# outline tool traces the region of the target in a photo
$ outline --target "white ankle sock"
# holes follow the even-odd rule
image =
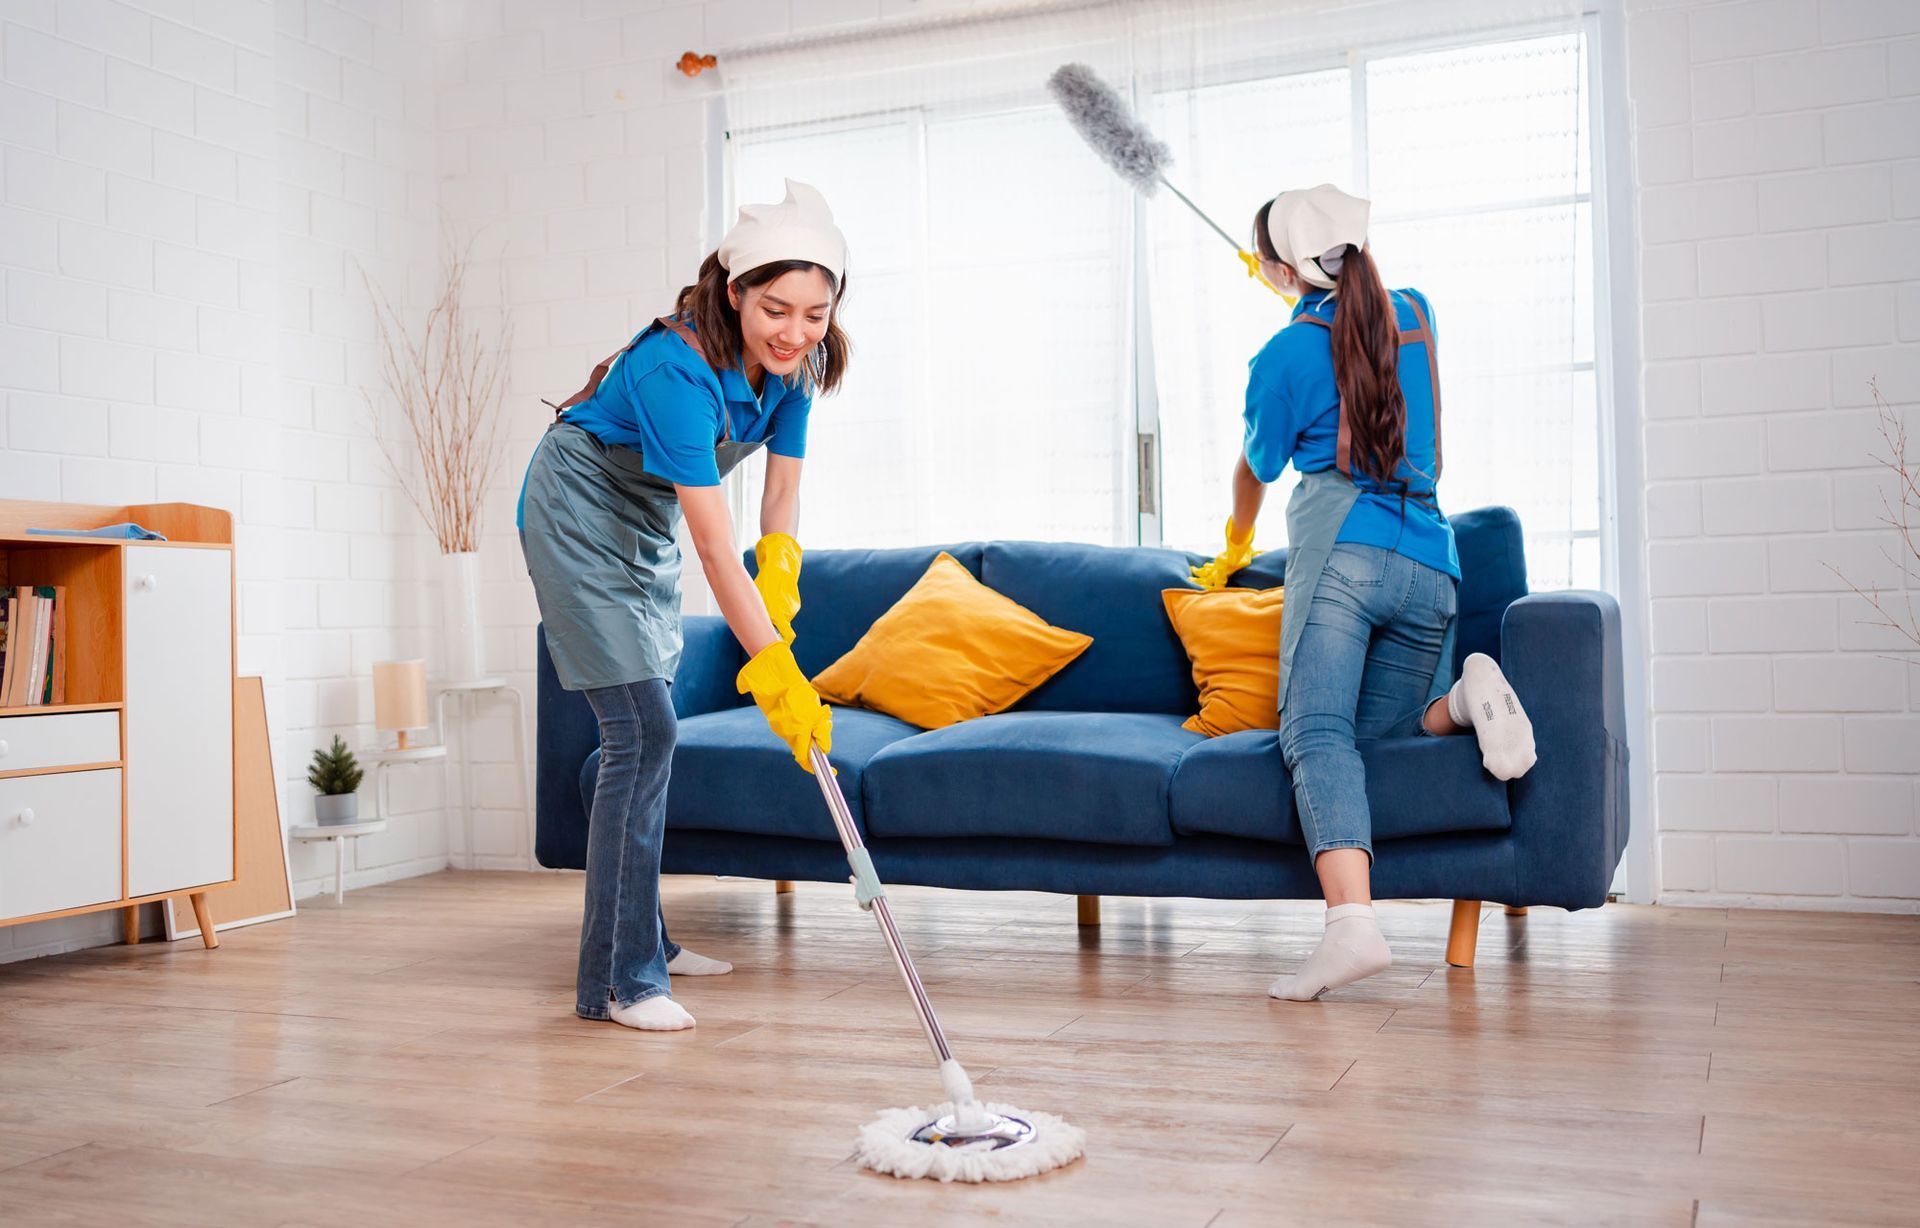
[[[643,1000],[630,1006],[623,1007],[616,1005],[611,1006],[610,1015],[613,1021],[627,1027],[648,1031],[669,1031],[686,1029],[695,1026],[695,1018],[668,996],[661,994]]]
[[[695,976],[712,976],[730,973],[734,968],[730,963],[702,955],[683,948],[667,965],[667,970],[672,975]]]
[[[1532,726],[1512,687],[1495,661],[1483,653],[1470,654],[1463,663],[1461,676],[1447,696],[1449,713],[1456,724],[1474,728],[1487,771],[1499,780],[1512,780],[1524,775],[1537,760]]]
[[[1272,998],[1308,1002],[1328,990],[1339,988],[1389,968],[1392,956],[1379,927],[1372,905],[1355,903],[1331,907],[1326,912],[1326,931],[1319,945],[1295,974],[1275,979],[1268,992]]]

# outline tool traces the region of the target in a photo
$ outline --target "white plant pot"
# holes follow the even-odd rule
[[[484,653],[479,620],[478,603],[480,556],[478,552],[443,553],[441,566],[443,630],[446,681],[455,683],[475,681],[484,675]]]
[[[324,826],[352,824],[357,821],[357,793],[334,795],[315,795],[315,815],[317,825]]]

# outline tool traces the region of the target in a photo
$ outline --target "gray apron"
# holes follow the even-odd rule
[[[1284,579],[1285,596],[1280,645],[1279,679],[1280,712],[1284,714],[1293,657],[1306,626],[1311,606],[1339,534],[1360,493],[1352,477],[1350,424],[1343,401],[1339,411],[1335,466],[1302,476],[1287,506],[1288,550]],[[1400,347],[1426,343],[1431,383],[1435,448],[1435,485],[1441,470],[1441,405],[1434,335],[1417,300],[1409,299],[1420,327],[1399,332]],[[1448,623],[1427,702],[1447,692],[1452,682],[1457,617]],[[1406,498],[1416,501],[1436,500],[1436,492],[1409,491]],[[1297,318],[1331,329],[1329,322],[1307,311]]]
[[[560,405],[530,464],[523,493],[522,544],[556,674],[565,690],[587,690],[676,675],[682,645],[680,578],[683,560],[676,539],[682,511],[672,483],[644,471],[642,453],[634,447],[607,444],[558,415],[591,397],[615,361],[653,331],[651,326],[618,352],[595,367],[586,386]],[[730,417],[723,405],[721,438],[716,442],[715,461],[722,478],[762,445],[730,440]],[[692,333],[678,319],[663,317],[655,325],[670,328],[698,352]]]

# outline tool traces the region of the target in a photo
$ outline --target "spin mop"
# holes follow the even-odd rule
[[[862,1129],[856,1156],[866,1168],[900,1177],[972,1182],[1016,1180],[1064,1166],[1084,1154],[1085,1132],[1054,1116],[998,1104],[982,1104],[975,1096],[968,1075],[952,1054],[926,992],[890,914],[884,889],[824,753],[816,746],[811,750],[814,773],[852,868],[856,899],[862,908],[873,913],[913,1001],[922,1027],[939,1063],[939,1073],[948,1102],[927,1110],[915,1107],[885,1111]]]
[[[1144,195],[1150,197],[1163,185],[1234,249],[1251,277],[1279,294],[1260,270],[1258,255],[1245,249],[1164,176],[1163,169],[1172,162],[1171,150],[1131,113],[1125,100],[1087,65],[1076,63],[1062,66],[1050,77],[1047,86],[1075,129],[1100,157]]]

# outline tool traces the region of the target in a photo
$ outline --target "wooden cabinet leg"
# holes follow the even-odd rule
[[[1097,895],[1078,895],[1077,900],[1077,921],[1080,926],[1097,926],[1101,924],[1101,897]]]
[[[793,892],[794,888],[794,884],[792,880],[775,880],[775,894],[788,894]]]
[[[122,909],[123,919],[123,941],[128,945],[139,944],[140,938],[139,905],[134,905]]]
[[[219,943],[205,898],[205,892],[191,893],[190,898],[205,949],[213,949],[218,947]]]
[[[1481,900],[1454,900],[1446,959],[1451,966],[1466,968],[1473,967],[1481,909]]]
[[[1504,910],[1505,916],[1525,916],[1528,912],[1527,906],[1517,906],[1507,905]]]

